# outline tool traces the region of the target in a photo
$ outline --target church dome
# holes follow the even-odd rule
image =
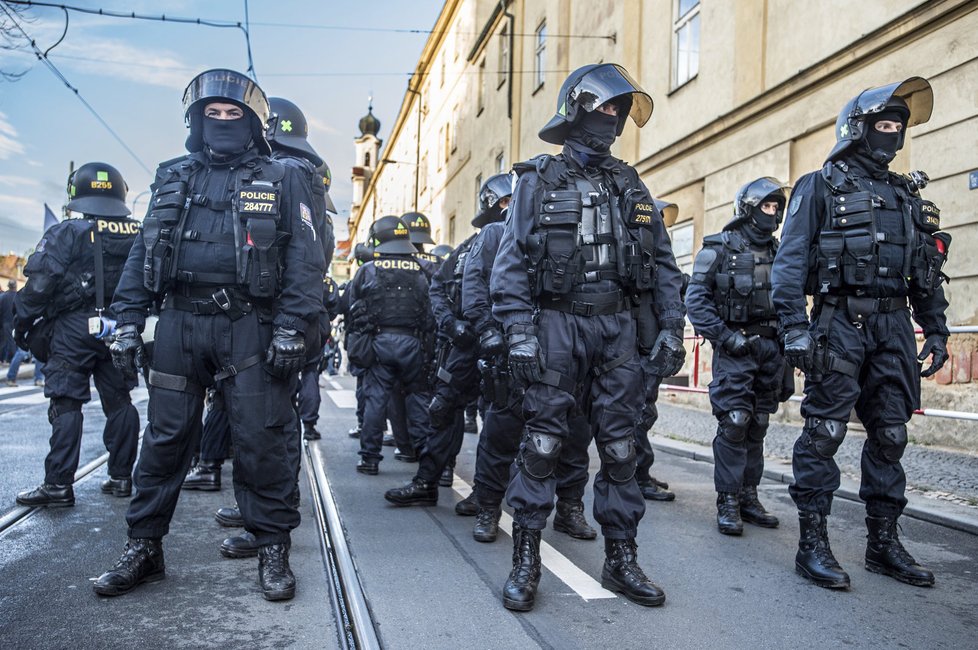
[[[372,113],[372,102],[368,107],[368,113],[360,119],[358,125],[361,132],[361,136],[371,135],[376,137],[380,129],[381,123]]]

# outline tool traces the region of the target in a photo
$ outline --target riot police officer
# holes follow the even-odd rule
[[[920,378],[935,374],[948,359],[943,267],[951,237],[940,230],[939,209],[918,194],[927,177],[921,171],[905,176],[889,172],[889,165],[903,145],[907,128],[929,121],[933,105],[932,89],[924,78],[916,77],[863,91],[845,105],[836,122],[837,141],[821,170],[805,175],[795,184],[772,273],[773,297],[783,331],[787,361],[806,373],[805,398],[800,409],[806,423],[793,451],[794,484],[788,489],[799,510],[800,538],[795,570],[821,587],[848,589],[851,580],[836,560],[829,545],[827,529],[833,494],[840,484],[840,471],[833,457],[845,437],[849,415],[853,408],[868,433],[862,451],[861,499],[866,503],[868,538],[865,568],[913,585],[933,586],[934,574],[917,563],[898,540],[897,522],[906,504],[904,470],[900,462],[908,441],[906,424],[920,401]],[[912,318],[922,327],[925,339],[921,354],[917,355]],[[806,311],[805,293],[815,298],[810,323]],[[930,366],[921,372],[920,362],[932,357]]]
[[[619,65],[604,64],[583,66],[569,75],[559,91],[556,114],[540,133],[542,140],[565,146],[558,156],[543,155],[515,167],[519,176],[491,279],[494,316],[503,323],[509,348],[509,368],[527,386],[522,409],[527,417],[524,437],[506,497],[514,512],[514,566],[503,592],[506,608],[531,610],[540,573],[539,536],[553,507],[555,467],[569,432],[568,420],[583,386],[602,466],[595,480],[594,514],[605,538],[606,557],[601,584],[647,607],[663,604],[665,595],[638,567],[635,538],[645,505],[635,478],[634,428],[643,399],[637,349],[644,344],[652,349],[665,377],[679,371],[685,356],[682,339],[684,309],[679,294],[681,279],[662,220],[636,170],[609,154],[629,115],[642,127],[652,112],[652,100]],[[642,340],[652,318],[662,327],[656,341]],[[638,305],[638,323],[632,316],[633,303]]]
[[[26,506],[74,506],[73,480],[78,465],[83,424],[82,405],[91,400],[89,381],[93,377],[106,420],[102,437],[109,452],[108,471],[109,479],[102,484],[102,492],[128,498],[132,491],[131,475],[137,449],[139,418],[128,393],[137,383],[114,367],[104,338],[113,326],[113,312],[107,308],[140,227],[125,204],[127,187],[119,170],[102,162],[84,163],[68,177],[69,210],[82,213],[84,218],[67,220],[51,227],[40,241],[24,269],[29,281],[15,297],[15,329],[22,348],[29,339],[36,357],[46,361],[44,395],[50,399],[49,416],[52,432],[43,485],[17,495],[17,503]]]
[[[703,247],[695,258],[691,282],[685,298],[689,317],[698,334],[708,339],[713,347],[713,380],[710,385],[711,408],[719,423],[713,446],[715,460],[714,477],[717,494],[717,523],[720,532],[727,535],[742,535],[744,521],[772,529],[780,523],[758,500],[757,489],[763,474],[763,442],[766,435],[770,416],[790,394],[784,394],[785,364],[778,335],[776,315],[771,297],[770,273],[778,243],[774,234],[781,222],[786,204],[785,186],[777,179],[764,177],[745,184],[736,194],[734,216],[720,233],[704,237]]]
[[[149,211],[126,264],[113,304],[120,327],[111,351],[117,366],[129,369],[144,362],[140,332],[150,305],[161,302],[160,315],[149,373],[150,418],[134,478],[136,492],[127,514],[129,542],[115,566],[96,580],[94,590],[109,597],[165,577],[162,545],[196,441],[206,387],[215,386],[226,402],[236,454],[233,476],[245,529],[256,537],[259,548],[259,581],[266,600],[292,599],[296,582],[289,566],[290,531],[300,523],[294,502],[295,474],[289,451],[290,437],[296,437],[295,411],[291,402],[298,370],[305,361],[304,330],[316,326],[322,303],[323,250],[315,229],[308,186],[294,168],[272,160],[264,132],[269,106],[263,90],[242,74],[228,70],[209,70],[192,79],[184,94],[185,117],[190,130],[186,145],[190,155],[162,163],[158,168]]]
[[[377,475],[381,452],[383,429],[392,388],[399,384],[404,391],[406,416],[412,435],[418,432],[426,438],[430,433],[426,408],[430,399],[426,376],[431,352],[427,336],[433,326],[428,295],[428,280],[418,260],[407,227],[401,219],[392,215],[381,217],[372,226],[372,250],[378,256],[360,267],[346,289],[352,312],[358,307],[362,315],[353,318],[347,332],[347,355],[351,362],[367,369],[363,379],[364,418],[360,441],[360,460],[356,467],[357,471],[369,475]]]

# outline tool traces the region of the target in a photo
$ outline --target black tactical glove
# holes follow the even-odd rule
[[[815,342],[807,328],[801,327],[784,332],[784,352],[786,360],[790,365],[801,370],[807,374],[814,370],[814,364]]]
[[[136,325],[132,324],[127,324],[119,327],[116,331],[114,340],[109,349],[112,359],[113,365],[128,377],[135,375],[137,368],[143,368],[146,364],[145,350],[141,336]]]
[[[276,327],[266,357],[269,372],[280,379],[287,379],[297,373],[305,363],[306,348],[303,335],[296,330],[282,327]]]
[[[372,316],[367,304],[364,300],[356,300],[350,305],[348,319],[351,331],[365,331],[373,328]]]
[[[435,395],[432,400],[429,406],[429,419],[432,427],[437,430],[441,430],[445,429],[451,425],[454,419],[454,410],[451,404],[438,395]]]
[[[927,369],[920,372],[921,377],[929,377],[937,373],[945,364],[949,357],[947,346],[947,337],[941,334],[934,334],[926,336],[921,352],[916,359],[923,364],[929,356],[933,355],[931,364]]]
[[[504,351],[505,343],[502,335],[500,331],[494,327],[489,327],[479,336],[480,354],[483,358],[493,357],[500,354]]]
[[[686,352],[683,345],[682,330],[663,329],[659,333],[649,356],[652,373],[662,377],[669,377],[678,373],[683,368]]]
[[[750,351],[750,339],[739,330],[734,330],[722,341],[722,346],[727,353],[735,357],[741,357],[747,355]]]
[[[13,338],[17,347],[25,351],[29,349],[27,338],[31,328],[32,323],[26,321],[16,320],[13,332]]]
[[[453,345],[462,350],[467,350],[472,348],[476,341],[475,335],[467,322],[462,320],[456,320],[452,329],[449,333],[452,341]]]
[[[512,324],[507,331],[507,335],[509,350],[509,365],[511,373],[516,380],[527,386],[541,381],[543,372],[543,361],[542,352],[537,337],[537,326],[530,324]]]

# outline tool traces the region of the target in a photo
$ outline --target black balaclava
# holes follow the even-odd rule
[[[766,197],[761,203],[773,200],[778,200],[778,212],[774,215],[768,215],[761,210],[760,205],[751,207],[748,221],[747,221],[745,230],[748,237],[752,243],[760,245],[769,242],[774,232],[780,223],[784,208],[783,201],[770,197]]]
[[[895,157],[898,151],[903,147],[905,136],[905,130],[908,117],[905,112],[898,110],[885,110],[867,119],[866,130],[862,150],[870,159],[883,166],[888,166]],[[884,133],[876,130],[875,126],[878,122],[886,120],[900,122],[905,127],[896,133]]]
[[[218,119],[202,116],[202,138],[206,146],[215,154],[219,156],[233,156],[243,153],[251,146],[253,138],[251,116],[246,114],[240,118],[231,120]]]
[[[609,115],[595,110],[590,112],[585,112],[570,129],[565,143],[583,158],[585,164],[601,160],[609,155],[610,149],[616,138],[619,120],[617,116]]]

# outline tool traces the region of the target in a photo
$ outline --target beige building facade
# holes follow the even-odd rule
[[[949,324],[978,326],[978,234],[978,32],[978,3],[974,0],[824,0],[810,3],[776,0],[447,0],[418,62],[398,115],[360,200],[351,211],[351,237],[360,242],[374,218],[416,209],[430,216],[436,241],[457,244],[471,232],[478,186],[483,179],[533,155],[558,149],[539,140],[536,132],[555,112],[557,91],[570,70],[596,62],[619,62],[644,86],[656,103],[652,118],[641,131],[630,122],[612,153],[636,166],[652,193],[680,205],[679,221],[670,229],[678,261],[689,266],[703,236],[717,231],[731,216],[734,193],[745,182],[767,174],[788,182],[820,167],[834,141],[833,126],[843,104],[863,89],[922,75],[934,86],[935,106],[931,121],[909,131],[905,147],[892,166],[899,171],[924,170],[932,180],[922,194],[942,207],[942,226],[954,237],[948,268]],[[952,338],[953,359],[938,381],[942,384],[969,383],[978,376],[978,355],[969,336]]]

